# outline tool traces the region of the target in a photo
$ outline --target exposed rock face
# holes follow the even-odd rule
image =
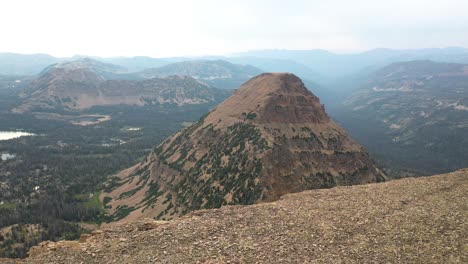
[[[116,220],[125,216],[125,220],[147,217],[165,219],[185,214],[193,210],[204,208],[214,208],[229,204],[250,204],[263,201],[274,201],[284,194],[311,189],[327,188],[339,185],[349,185],[385,181],[385,176],[370,159],[366,150],[349,138],[346,133],[327,116],[318,98],[305,88],[301,80],[291,73],[261,74],[247,82],[233,95],[196,123],[166,140],[143,162],[119,174],[119,181],[114,180],[113,186],[119,186],[112,191],[102,195],[113,199],[108,203]]]
[[[282,197],[279,201],[249,206],[227,206],[220,209],[198,211],[171,221],[156,221],[148,219],[112,227],[85,235],[79,241],[44,242],[32,249],[26,263],[243,263],[453,263],[468,263],[467,211],[468,169],[448,174],[430,177],[405,179],[376,184],[307,191]],[[2,258],[1,263],[17,263]]]
[[[42,109],[52,109],[81,110],[96,106],[100,106],[124,104],[129,105],[162,104],[168,103],[180,105],[187,104],[198,104],[218,101],[228,96],[229,92],[216,89],[204,83],[189,77],[172,76],[164,78],[155,78],[141,81],[131,80],[108,80],[109,76],[114,78],[115,69],[107,64],[91,60],[82,60],[69,62],[52,66],[43,71],[41,75],[30,83],[28,88],[22,95],[24,101],[13,111],[20,112]]]

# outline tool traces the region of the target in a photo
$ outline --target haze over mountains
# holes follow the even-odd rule
[[[0,2],[0,222],[0,263],[269,263],[468,263],[468,43],[468,0],[359,0],[355,1],[265,0],[174,0],[170,1],[22,0]]]
[[[391,71],[387,66],[396,61],[411,63],[416,59],[426,59],[417,63],[422,72],[440,63],[459,62],[468,62],[468,50],[463,48],[445,48],[439,49],[402,50],[379,49],[353,54],[336,54],[322,50],[299,51],[279,50],[270,50],[246,52],[224,57],[214,56],[203,59],[175,58],[126,57],[89,59],[85,58],[72,61],[66,58],[57,58],[41,55],[4,54],[5,60],[0,61],[6,67],[14,62],[25,69],[22,74],[29,73],[31,69],[55,60],[61,63],[41,71],[39,78],[29,77],[25,80],[33,80],[26,90],[22,92],[22,98],[13,110],[20,111],[35,108],[53,109],[57,107],[67,109],[86,109],[94,106],[127,104],[132,105],[142,105],[157,103],[172,103],[181,104],[219,101],[230,94],[209,88],[236,88],[253,76],[265,71],[279,71],[295,73],[321,100],[334,118],[350,130],[362,142],[372,150],[379,150],[378,146],[371,143],[385,144],[397,152],[396,144],[416,147],[408,151],[412,154],[406,159],[390,152],[382,156],[376,153],[381,162],[389,165],[398,175],[402,173],[439,173],[463,167],[464,156],[456,154],[461,160],[448,162],[444,153],[458,153],[457,146],[464,146],[464,143],[454,146],[454,152],[450,151],[448,146],[455,142],[465,142],[459,136],[464,133],[464,81],[463,76],[444,77],[450,79],[445,88],[440,88],[436,80],[430,81],[433,88],[424,90],[432,102],[439,96],[450,104],[461,104],[453,109],[458,116],[451,119],[450,108],[442,108],[438,111],[452,122],[453,129],[444,137],[429,136],[432,144],[427,153],[437,152],[438,161],[430,168],[423,164],[423,155],[419,155],[421,146],[417,143],[392,142],[396,137],[400,139],[410,137],[402,130],[395,129],[400,124],[393,124],[393,128],[377,135],[394,135],[383,140],[367,136],[372,129],[378,129],[380,125],[369,125],[374,120],[381,119],[389,121],[387,117],[377,117],[377,110],[366,124],[361,118],[371,113],[365,109],[363,114],[345,108],[353,104],[371,102],[375,99],[360,92],[368,87],[370,82],[381,82],[387,85],[406,82],[409,76],[395,75],[391,82],[379,76],[379,72]],[[186,76],[193,78],[190,83],[204,86],[209,90],[199,93],[194,91],[178,92],[178,99],[170,98],[176,95],[152,87],[163,87],[171,82],[187,82],[190,78],[184,77],[183,81],[171,75]],[[402,113],[415,112],[408,107],[424,108],[427,102],[415,95],[409,104],[403,104],[399,99],[393,98],[398,106],[394,105],[395,111]],[[81,80],[87,76],[67,76],[72,70],[62,72],[62,81],[57,73],[57,68],[65,69],[67,65],[87,65],[89,80]],[[386,90],[369,94],[391,96],[399,91]],[[443,96],[453,96],[452,92],[456,92],[460,102],[456,102]],[[438,144],[442,144],[445,149],[434,148]],[[447,93],[441,93],[440,89],[449,89]],[[143,81],[153,77],[160,78],[149,81]],[[50,77],[53,68],[56,76]],[[396,164],[406,164],[398,169]],[[418,133],[413,130],[413,135],[419,137]],[[404,134],[396,136],[397,130]],[[413,154],[421,160],[411,158]],[[403,72],[411,72],[414,68]],[[406,95],[411,93],[400,91]],[[403,101],[411,99],[403,97]],[[75,91],[69,88],[75,86]]]
[[[417,50],[377,50],[356,54],[335,54],[324,51],[255,51],[223,57],[177,58],[126,57],[106,58],[76,56],[72,58],[57,58],[41,55],[3,54],[5,60],[0,60],[0,75],[0,131],[28,131],[38,136],[0,142],[0,235],[7,239],[0,243],[0,256],[24,257],[28,248],[42,240],[64,237],[77,238],[83,228],[89,229],[89,225],[77,226],[81,222],[95,223],[132,220],[147,217],[162,219],[177,218],[194,210],[238,204],[242,205],[272,201],[287,193],[319,188],[379,182],[398,177],[417,176],[448,172],[468,166],[467,162],[467,64],[453,62],[468,62],[466,48]],[[8,245],[22,241],[14,247]]]
[[[300,51],[284,50],[269,50],[245,52],[235,55],[250,57],[267,58],[282,59],[295,61],[304,65],[324,76],[335,77],[348,75],[356,73],[363,69],[370,70],[379,68],[393,62],[401,61],[424,60],[422,59],[446,62],[464,63],[468,63],[468,49],[455,47],[454,48],[432,49],[399,50],[387,49],[376,49],[360,53],[342,54],[337,54],[324,50],[304,50]]]
[[[268,263],[413,263],[417,264],[468,263],[468,35],[468,0],[327,0],[253,1],[175,0],[169,1],[23,0],[0,2],[0,179],[0,263]]]
[[[226,61],[220,60],[208,61],[210,60],[193,60],[191,61],[185,61],[173,63],[157,68],[152,68],[144,70],[141,74],[144,78],[165,77],[175,75],[179,75],[190,76],[194,78],[210,84],[215,87],[227,89],[236,89],[247,80],[263,72],[261,70],[249,65],[238,65],[230,63]]]
[[[344,54],[338,54],[323,50],[266,50],[252,51],[234,54],[227,56],[183,57],[155,58],[141,56],[137,57],[121,57],[109,58],[91,57],[97,60],[117,65],[126,68],[129,74],[125,78],[138,78],[143,77],[132,74],[144,71],[150,68],[157,68],[179,62],[194,63],[194,61],[221,60],[243,65],[247,67],[252,66],[263,72],[290,72],[297,75],[305,82],[315,87],[314,91],[326,105],[335,104],[336,98],[343,99],[349,94],[350,90],[357,88],[355,84],[359,82],[369,74],[393,62],[419,60],[431,60],[441,62],[468,63],[468,49],[454,47],[452,48],[403,50],[385,49],[375,49],[360,53]],[[42,54],[28,55],[9,53],[2,53],[0,63],[0,74],[13,75],[30,75],[39,73],[49,64],[79,59],[87,56],[77,56],[69,58],[58,58]],[[191,74],[195,75],[193,68],[189,70],[176,64],[167,68],[159,69],[161,76],[172,72],[180,75]],[[241,78],[233,83],[220,83],[213,80],[210,84],[217,84],[223,88],[236,88],[235,84],[240,84],[249,78]],[[248,75],[255,75],[260,73],[256,70],[250,69]],[[232,74],[236,75],[242,69],[236,69]],[[201,77],[204,73],[197,72]],[[221,76],[221,72],[217,74]]]
[[[24,54],[8,53],[0,53],[0,75],[34,75],[39,73],[45,68],[60,61],[60,59],[49,55],[43,54],[32,54],[28,55]]]
[[[125,67],[130,72],[137,72],[145,69],[160,67],[171,63],[197,59],[220,59],[242,64],[248,64],[266,71],[288,71],[277,69],[281,67],[298,68],[298,72],[287,70],[305,78],[299,71],[313,73],[318,76],[333,77],[343,76],[355,73],[366,68],[376,69],[392,62],[418,60],[429,60],[458,63],[468,63],[468,49],[454,47],[452,48],[400,50],[388,49],[376,49],[360,53],[344,54],[333,53],[325,50],[303,50],[299,51],[289,50],[266,50],[252,51],[234,54],[227,56],[185,57],[166,58],[136,57],[122,57],[108,58],[92,57],[92,58]],[[51,64],[66,60],[73,60],[83,56],[68,58],[57,58],[49,55],[39,54],[28,55],[11,53],[1,53],[0,68],[0,74],[15,75],[29,75],[39,73],[42,69]],[[317,81],[315,77],[310,79]]]
[[[410,174],[427,174],[450,171],[464,167],[468,167],[468,109],[468,64],[440,63],[429,61],[411,61],[394,63],[379,70],[372,74],[360,89],[355,90],[351,95],[335,113],[335,117],[346,127],[357,140],[366,146],[389,167],[399,169],[407,169]]]

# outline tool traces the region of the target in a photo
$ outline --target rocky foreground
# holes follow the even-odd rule
[[[146,220],[107,228],[82,237],[80,241],[46,242],[32,249],[28,259],[16,262],[37,263],[468,263],[468,169],[451,173],[424,178],[411,178],[383,183],[309,191],[287,195],[275,202],[244,206],[229,206],[219,209],[198,211],[171,221]],[[15,263],[14,259],[0,261],[7,263]]]

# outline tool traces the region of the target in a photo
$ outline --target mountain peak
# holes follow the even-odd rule
[[[258,123],[284,123],[286,124],[311,122],[316,123],[322,123],[329,120],[318,98],[307,89],[301,79],[290,73],[264,73],[253,78],[240,87],[232,96],[217,107],[206,119],[216,122],[227,118],[228,122],[223,124],[230,124],[239,120],[245,119],[248,114],[251,117],[255,116]]]
[[[304,85],[301,79],[295,75],[291,73],[283,72],[278,72],[274,73],[264,73],[257,76],[251,79],[240,89],[248,90],[250,87],[255,86],[256,90],[260,90],[265,93],[280,92],[284,92],[288,93],[293,92],[306,92],[307,90]]]
[[[317,97],[307,90],[301,80],[293,74],[285,73],[270,73],[260,75],[248,81],[229,98],[197,122],[164,141],[146,160],[119,174],[122,181],[113,191],[102,194],[110,198],[111,214],[118,220],[125,216],[125,220],[146,217],[165,219],[185,214],[193,210],[204,208],[214,208],[229,204],[251,204],[257,202],[275,200],[285,194],[309,189],[324,188],[340,185],[351,185],[385,180],[385,175],[373,164],[364,148],[349,138],[345,131],[332,121],[326,114]]]

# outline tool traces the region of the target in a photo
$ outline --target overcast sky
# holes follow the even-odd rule
[[[103,56],[130,56],[141,55],[157,57],[199,55],[213,55],[260,49],[323,49],[342,52],[353,52],[382,47],[399,49],[456,46],[468,47],[468,0],[327,0],[323,1],[305,0],[176,0],[157,1],[127,0],[0,0],[0,52],[46,53],[58,56],[70,56],[76,54]]]

